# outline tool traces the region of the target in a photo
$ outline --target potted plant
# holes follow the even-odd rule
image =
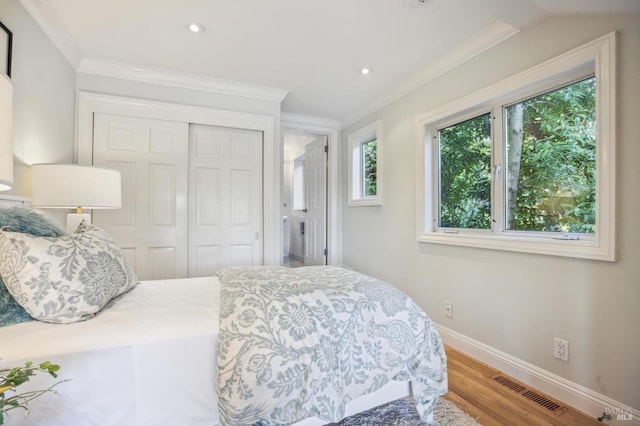
[[[46,389],[17,393],[17,387],[29,381],[30,378],[39,372],[49,373],[52,377],[57,378],[57,372],[60,368],[60,365],[53,364],[48,361],[35,365],[29,361],[24,366],[4,369],[0,368],[0,425],[4,425],[4,414],[11,410],[19,408],[25,410],[25,417],[29,412],[28,404],[36,398],[48,392],[53,392],[53,388],[64,381],[58,381]]]

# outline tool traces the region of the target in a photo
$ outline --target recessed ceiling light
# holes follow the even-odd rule
[[[194,33],[202,33],[206,30],[204,28],[201,24],[195,23],[188,23],[187,26],[188,30]]]
[[[370,73],[371,73],[371,69],[367,67],[364,67],[360,70],[361,74],[366,75]]]

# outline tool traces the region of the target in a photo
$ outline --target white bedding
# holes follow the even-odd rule
[[[58,386],[58,395],[46,395],[32,402],[30,415],[23,422],[21,409],[9,412],[7,425],[69,426],[78,425],[215,425],[218,418],[217,398],[215,389],[216,377],[215,358],[218,330],[219,302],[219,281],[216,277],[141,282],[136,288],[108,305],[94,318],[88,321],[65,325],[44,323],[33,321],[0,328],[0,365],[12,368],[29,360],[39,363],[48,360],[61,366],[59,379],[72,379]],[[45,388],[53,383],[51,376],[38,375],[20,389]]]
[[[13,367],[30,360],[37,363],[48,360],[61,366],[59,378],[71,380],[58,386],[58,395],[48,394],[32,402],[30,415],[25,421],[21,410],[13,410],[6,419],[7,426],[81,426],[99,425],[136,426],[161,425],[210,426],[219,424],[218,400],[216,393],[216,353],[218,332],[220,284],[217,277],[197,278],[141,282],[136,288],[110,303],[94,318],[85,322],[61,325],[33,321],[0,328],[0,366]],[[345,407],[348,415],[409,394],[408,382],[393,382],[375,392],[352,401]],[[50,376],[42,374],[21,386],[19,390],[44,389],[54,382]],[[309,418],[298,425],[317,425],[325,423],[316,418]]]

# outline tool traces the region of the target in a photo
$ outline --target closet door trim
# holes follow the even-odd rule
[[[81,165],[93,165],[93,118],[95,113],[115,114],[128,116],[234,128],[263,131],[263,181],[264,261],[265,265],[279,265],[281,260],[281,237],[280,194],[279,188],[280,182],[281,157],[275,143],[276,117],[268,115],[223,110],[130,98],[86,92],[79,92],[78,101],[78,127],[75,149],[76,162]]]

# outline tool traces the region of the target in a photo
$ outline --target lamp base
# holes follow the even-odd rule
[[[67,216],[67,222],[66,233],[70,234],[74,233],[82,221],[84,220],[87,224],[91,224],[91,215],[87,213],[68,213]]]

